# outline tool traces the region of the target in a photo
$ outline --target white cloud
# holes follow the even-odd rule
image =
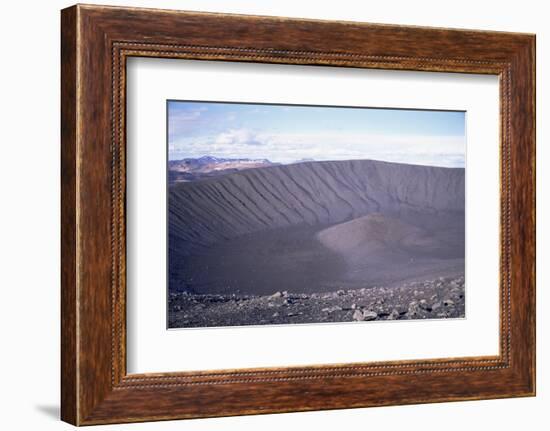
[[[225,132],[219,134],[215,139],[215,145],[219,147],[227,146],[242,145],[262,145],[262,141],[258,137],[256,133],[248,129],[232,129]]]
[[[233,129],[208,137],[181,139],[170,143],[171,158],[196,157],[209,154],[221,157],[233,157],[266,158],[276,162],[288,163],[307,158],[319,160],[372,159],[406,163],[445,166],[464,166],[465,138],[461,136],[424,136],[380,135],[346,132],[318,133],[265,133],[243,128]]]

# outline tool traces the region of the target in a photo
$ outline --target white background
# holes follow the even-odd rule
[[[363,70],[359,69],[217,62],[140,58],[128,62],[128,131],[127,154],[128,184],[127,248],[128,292],[128,372],[132,373],[360,362],[470,356],[498,355],[499,255],[499,119],[499,84],[497,76],[396,71]],[[364,106],[463,110],[467,112],[466,141],[466,319],[457,319],[298,325],[281,325],[248,327],[166,330],[166,176],[166,99],[218,100],[255,102],[323,104],[337,106]]]
[[[0,312],[2,341],[0,395],[2,404],[1,427],[10,430],[29,429],[52,430],[71,428],[57,420],[59,404],[59,62],[59,9],[69,5],[68,1],[45,1],[9,2],[3,5],[0,23],[3,50],[0,85],[2,105],[0,175],[2,205],[0,213],[0,282],[2,297]],[[550,171],[542,168],[550,164],[550,151],[547,145],[550,127],[544,119],[550,117],[549,66],[550,38],[549,15],[541,1],[464,1],[449,3],[434,1],[409,1],[361,2],[350,0],[323,2],[275,0],[271,1],[203,0],[192,1],[140,0],[112,2],[105,0],[101,3],[127,5],[316,18],[356,20],[386,23],[533,32],[537,32],[538,200],[538,319],[538,397],[532,398],[288,414],[100,427],[95,429],[194,430],[241,430],[310,428],[320,430],[372,428],[376,429],[447,430],[483,429],[514,430],[529,428],[543,429],[550,422],[549,317],[550,296],[545,292],[550,274],[543,264],[550,259],[550,233],[544,220],[550,218],[550,195],[544,191],[550,180]]]

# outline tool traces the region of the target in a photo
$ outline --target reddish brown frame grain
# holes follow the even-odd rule
[[[77,425],[358,407],[535,395],[535,39],[534,35],[306,20],[77,5],[62,11],[62,152],[62,383],[61,419]],[[125,67],[128,56],[139,56],[214,60],[493,74],[500,76],[501,134],[501,303],[500,354],[494,357],[447,358],[435,360],[258,369],[127,375],[125,367]]]

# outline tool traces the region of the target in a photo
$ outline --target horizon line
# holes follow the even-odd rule
[[[449,169],[465,169],[465,166],[449,166],[415,163],[407,162],[391,161],[379,159],[368,158],[340,159],[314,160],[316,159],[306,160],[301,160],[301,159],[290,162],[274,162],[267,158],[238,158],[220,157],[209,155],[205,155],[197,157],[185,157],[181,159],[167,159],[167,162],[175,162],[187,160],[197,160],[203,158],[210,157],[216,159],[221,159],[229,161],[247,160],[254,161],[267,161],[273,166],[281,166],[309,163],[320,163],[360,161],[371,161],[380,163],[384,163],[404,165],[414,166],[433,167]],[[257,169],[262,167],[257,167],[255,168],[248,168],[251,169]]]

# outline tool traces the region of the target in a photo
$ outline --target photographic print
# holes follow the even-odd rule
[[[168,328],[180,328],[458,318],[465,318],[465,111],[455,111],[168,100],[167,105],[167,144]]]

